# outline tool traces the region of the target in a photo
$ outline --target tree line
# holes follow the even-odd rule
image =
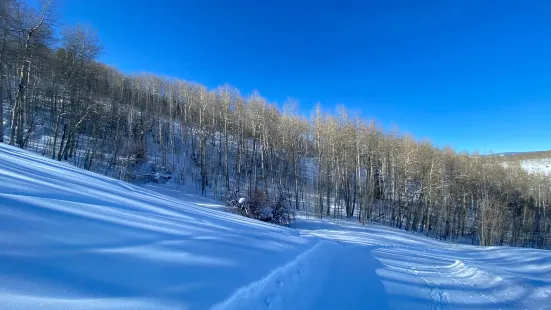
[[[319,217],[355,217],[360,223],[376,222],[450,241],[469,240],[474,244],[523,246],[545,248],[551,247],[551,182],[549,177],[527,173],[517,165],[504,165],[499,157],[481,156],[476,153],[458,153],[449,148],[439,148],[396,131],[385,132],[375,122],[349,116],[344,106],[333,113],[324,112],[320,105],[307,117],[300,115],[297,101],[287,100],[282,110],[256,92],[245,96],[229,84],[210,90],[200,84],[148,74],[126,75],[97,61],[102,47],[94,30],[80,25],[64,28],[57,37],[54,2],[44,0],[39,10],[30,9],[23,1],[0,0],[0,114],[2,118],[0,141],[37,152],[56,160],[64,160],[84,169],[132,182],[146,182],[153,173],[168,175],[178,184],[194,186],[203,193],[221,199],[231,192],[250,196],[260,192],[268,196],[286,192],[295,209],[312,213]]]

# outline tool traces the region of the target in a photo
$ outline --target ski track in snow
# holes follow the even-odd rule
[[[308,298],[316,297],[317,294],[311,294],[300,296],[299,287],[309,286],[310,293],[319,292],[319,287],[314,288],[313,286],[321,284],[323,280],[322,274],[329,258],[325,250],[330,247],[329,243],[323,241],[318,243],[313,247],[298,256],[293,260],[285,265],[274,270],[265,277],[246,286],[241,288],[226,300],[214,306],[213,310],[234,309],[243,309],[253,305],[263,305],[268,309],[302,309],[309,304],[312,300]]]
[[[551,309],[551,252],[533,249],[457,246],[407,232],[376,225],[363,226],[353,222],[343,221],[336,222],[299,217],[292,230],[222,212],[217,202],[190,194],[154,186],[140,187],[86,172],[0,143],[0,309],[331,309]]]

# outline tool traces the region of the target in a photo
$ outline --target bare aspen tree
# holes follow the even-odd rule
[[[52,14],[52,0],[47,0],[42,2],[42,10],[36,21],[31,22],[31,26],[26,26],[23,33],[25,37],[23,45],[19,75],[19,79],[17,91],[15,98],[15,102],[12,110],[10,140],[11,145],[17,144],[21,149],[23,146],[24,108],[26,97],[25,97],[28,84],[31,67],[31,51],[34,47],[34,43],[44,38],[44,35],[48,34],[47,28]]]

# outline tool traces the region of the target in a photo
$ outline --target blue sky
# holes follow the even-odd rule
[[[104,47],[102,61],[127,73],[145,71],[199,82],[209,87],[230,83],[246,95],[256,88],[268,100],[282,103],[288,96],[299,100],[303,112],[308,114],[318,100],[327,111],[334,111],[336,104],[343,104],[352,112],[369,119],[374,118],[388,130],[394,126],[419,138],[425,137],[439,146],[451,146],[459,150],[490,152],[545,150],[551,149],[551,1],[445,1],[346,1],[271,1],[180,1],[64,0],[60,6],[63,25],[82,23],[96,27]]]

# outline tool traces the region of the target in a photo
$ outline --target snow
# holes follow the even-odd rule
[[[174,199],[143,188],[83,171],[65,164],[52,161],[12,147],[0,145],[0,261],[0,309],[91,309],[104,308],[163,309],[174,308],[205,309],[228,297],[236,290],[262,277],[315,245],[313,238],[303,238],[294,230],[266,224],[217,210],[199,206],[191,196],[185,201]],[[197,198],[198,204],[205,201]]]
[[[551,158],[533,158],[531,159],[518,159],[514,160],[508,159],[508,161],[502,162],[503,167],[507,168],[512,164],[514,165],[519,164],[522,169],[529,174],[533,174],[547,176],[551,176]],[[502,154],[498,156],[503,156]]]
[[[551,309],[551,251],[502,247],[478,247],[445,243],[416,234],[376,225],[363,226],[354,222],[319,220],[301,216],[291,228],[283,228],[227,213],[218,202],[160,184],[140,187],[91,173],[5,145],[0,144],[0,309],[375,309]]]
[[[479,247],[446,243],[424,237],[420,235],[376,225],[364,226],[344,221],[334,223],[309,219],[301,219],[295,225],[303,235],[310,234],[330,240],[337,240],[346,244],[354,244],[364,248],[364,256],[369,257],[362,266],[375,270],[376,274],[363,286],[376,287],[378,282],[383,284],[384,306],[393,309],[551,309],[551,252],[543,250],[503,247]],[[357,268],[359,264],[349,264]]]
[[[526,171],[529,173],[536,174],[536,173],[543,174],[549,176],[551,176],[551,158],[543,158],[541,159],[532,159],[522,160],[521,163],[521,167]]]

